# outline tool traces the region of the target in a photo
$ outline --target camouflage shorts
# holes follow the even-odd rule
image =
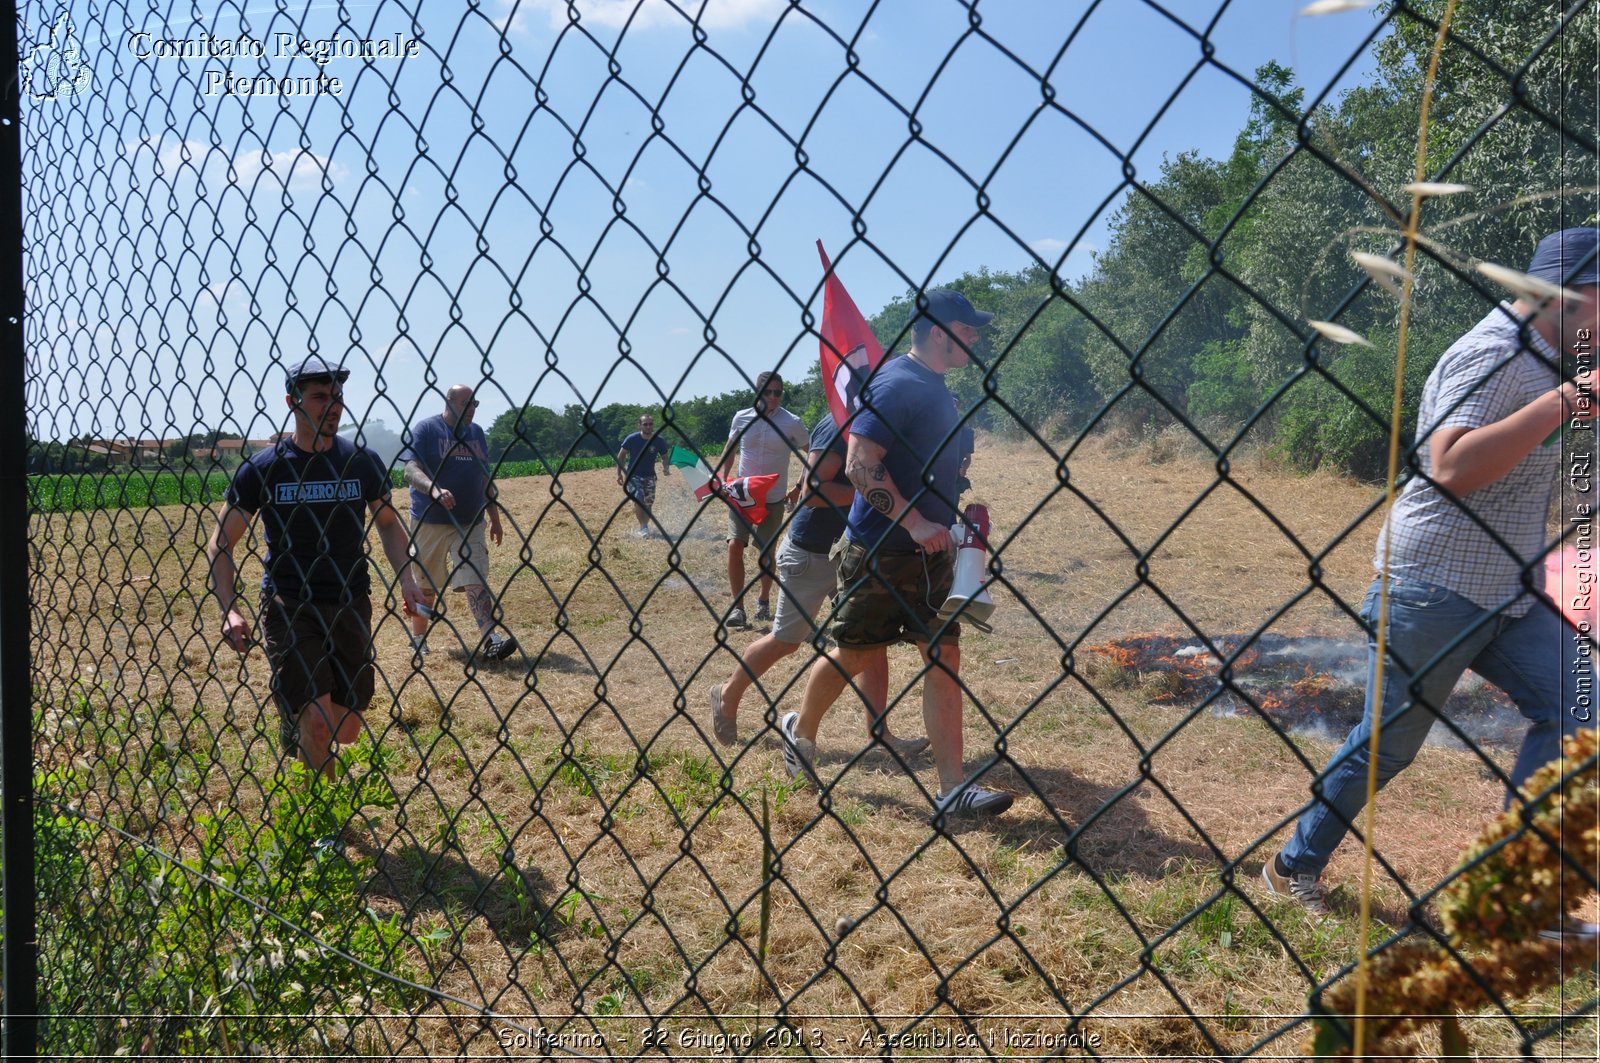
[[[864,546],[847,540],[839,561],[838,578],[840,590],[833,603],[833,617],[828,633],[842,646],[869,648],[903,641],[921,644],[960,638],[960,624],[941,621],[937,615],[952,586],[954,567],[950,553],[926,554],[920,551],[870,553]]]

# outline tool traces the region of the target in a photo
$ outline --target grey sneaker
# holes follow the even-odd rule
[[[724,626],[729,629],[738,628],[745,628],[749,626],[746,615],[742,607],[736,605],[728,611]]]
[[[756,611],[754,615],[754,621],[759,622],[772,621],[772,613],[769,604],[766,600],[758,600]]]
[[[967,782],[948,794],[938,795],[935,800],[936,811],[947,815],[962,814],[997,816],[1009,809],[1014,801],[1014,795],[990,790]]]
[[[725,746],[733,746],[737,740],[737,725],[736,718],[722,712],[724,684],[717,684],[710,690],[710,706],[713,733],[716,741]]]
[[[1593,942],[1600,934],[1600,925],[1569,915],[1564,915],[1560,922],[1539,932],[1539,938],[1560,942],[1564,944]]]
[[[794,731],[800,714],[792,710],[781,719],[780,726],[783,741],[782,750],[785,769],[789,780],[815,780],[815,775],[813,764],[815,752],[815,742],[799,737]]]
[[[911,738],[890,738],[885,743],[899,759],[908,761],[919,755],[929,748],[930,742],[927,737],[915,737]]]
[[[1278,869],[1278,857],[1267,860],[1263,869],[1262,878],[1268,890],[1275,895],[1291,898],[1319,920],[1333,914],[1328,899],[1329,891],[1321,876],[1308,873],[1281,873]]]
[[[419,658],[427,656],[430,652],[425,636],[419,636],[413,635],[410,640],[414,655]]]

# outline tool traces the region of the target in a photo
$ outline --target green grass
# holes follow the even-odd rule
[[[36,475],[28,477],[28,499],[30,512],[51,513],[143,508],[181,504],[209,505],[220,501],[230,478],[225,472],[205,474],[131,470],[117,473]]]
[[[31,475],[28,479],[28,501],[30,513],[60,513],[147,508],[174,505],[213,505],[221,501],[232,474],[222,471],[203,473],[128,469],[114,472]],[[612,456],[570,457],[552,467],[542,460],[504,462],[495,467],[495,478],[501,480],[612,468],[615,464]],[[398,490],[405,487],[402,468],[389,469],[391,485]],[[706,456],[713,456],[721,447],[704,449]]]

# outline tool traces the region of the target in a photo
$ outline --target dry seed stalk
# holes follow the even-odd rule
[[[1470,970],[1437,942],[1418,936],[1389,949],[1373,961],[1364,1005],[1367,1042],[1363,1052],[1376,1056],[1416,1054],[1400,1041],[1403,1035],[1436,1023],[1447,1045],[1466,1045],[1454,1015],[1555,985],[1576,962],[1594,963],[1596,942],[1541,940],[1539,930],[1559,920],[1567,904],[1593,887],[1579,869],[1600,861],[1600,773],[1597,769],[1597,730],[1587,729],[1564,740],[1563,755],[1530,778],[1523,795],[1545,794],[1531,805],[1521,804],[1498,817],[1463,854],[1459,876],[1439,897],[1440,912],[1453,949],[1474,949]],[[1347,979],[1323,997],[1324,1016],[1318,1018],[1304,1051],[1319,1058],[1351,1055],[1350,1029],[1356,984]]]

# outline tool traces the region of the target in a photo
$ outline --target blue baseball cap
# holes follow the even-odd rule
[[[1576,227],[1562,230],[1548,235],[1539,242],[1527,271],[1529,275],[1560,285],[1571,287],[1592,286],[1600,284],[1600,258],[1596,258],[1596,248],[1600,241],[1600,227]]]
[[[342,383],[349,377],[349,371],[342,366],[333,365],[319,355],[313,354],[306,357],[288,369],[286,380],[286,394],[292,394],[298,390],[299,385],[307,381],[327,381],[335,383]]]
[[[977,328],[985,325],[994,317],[992,313],[977,310],[961,292],[945,288],[935,288],[926,290],[921,301],[925,306],[914,311],[913,328],[918,337],[924,336],[933,325],[965,324]]]

